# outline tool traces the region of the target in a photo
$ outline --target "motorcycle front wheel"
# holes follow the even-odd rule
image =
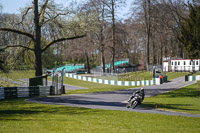
[[[131,108],[133,109],[137,106],[138,102],[139,101],[133,101],[131,104]]]

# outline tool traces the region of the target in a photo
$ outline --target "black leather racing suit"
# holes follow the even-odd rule
[[[136,95],[137,94],[141,96],[142,98],[139,102],[141,103],[144,99],[145,95],[144,91],[138,90],[134,93],[133,94],[129,99],[128,102],[132,100]]]

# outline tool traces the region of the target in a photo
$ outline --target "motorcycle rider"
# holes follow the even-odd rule
[[[140,102],[142,102],[143,101],[145,96],[144,89],[145,88],[140,88],[142,89],[138,90],[135,92],[133,94],[129,99],[128,102],[130,102],[136,95],[137,93],[140,97],[141,96]]]

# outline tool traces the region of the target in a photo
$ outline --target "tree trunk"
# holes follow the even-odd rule
[[[148,72],[149,70],[149,66],[150,62],[149,64],[150,60],[149,62],[150,58],[149,60],[150,56],[149,58],[149,52],[150,38],[151,31],[150,28],[151,23],[149,22],[151,22],[150,17],[150,3],[151,5],[150,1],[152,0],[143,0],[143,7],[145,20],[146,28],[147,37],[146,52],[146,68]]]
[[[38,6],[38,0],[34,0],[34,17],[35,29],[34,38],[35,38],[34,42],[34,46],[35,62],[35,76],[41,76],[42,74],[42,64],[41,55],[42,57],[41,52],[41,40],[40,42],[41,34],[41,26],[39,25],[39,21]]]
[[[105,65],[104,52],[104,46],[105,46],[103,42],[104,38],[103,29],[104,31],[104,4],[103,6],[102,15],[101,13],[102,17],[102,24],[100,32],[100,39],[101,53],[101,58],[102,72],[105,73]]]
[[[101,53],[101,62],[102,68],[102,72],[105,73],[105,63],[104,54],[104,50],[102,50]]]
[[[150,61],[149,57],[150,59],[149,54],[149,47],[150,43],[149,45],[150,41],[150,32],[151,34],[150,27],[150,0],[148,0],[148,6],[147,4],[148,8],[147,6],[148,10],[147,8],[148,12],[147,17],[148,15],[147,20],[148,18],[147,30],[147,47],[146,45],[147,51],[147,60],[146,58],[147,71],[149,71],[149,66],[150,62],[149,59]]]
[[[114,72],[115,68],[114,64],[115,58],[115,14],[114,5],[115,7],[114,3],[115,5],[114,0],[112,0],[112,49],[111,64],[111,72]]]
[[[156,65],[156,53],[155,46],[155,42],[154,41],[152,42],[153,46],[153,65]]]
[[[90,70],[90,62],[89,64],[90,61],[89,60],[88,53],[85,53],[87,62],[87,73],[91,73]]]

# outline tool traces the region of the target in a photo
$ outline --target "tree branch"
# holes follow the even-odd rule
[[[48,43],[47,44],[43,49],[42,47],[42,52],[43,52],[52,45],[56,43],[68,40],[72,40],[84,37],[87,35],[79,35],[81,36],[77,36],[68,38],[62,38],[55,40],[52,41]]]
[[[21,24],[23,21],[25,17],[29,11],[31,8],[32,10],[32,7],[28,7],[25,13],[23,14],[22,19],[18,24]]]
[[[47,6],[48,2],[48,0],[45,0],[45,2],[43,6],[41,7],[40,14],[40,20],[39,24],[41,27],[44,21],[44,16],[45,10]]]
[[[4,48],[0,49],[0,51],[4,50],[11,47],[19,47],[24,48],[29,50],[34,51],[34,49],[21,45],[9,45]]]
[[[28,37],[32,39],[33,40],[34,40],[34,36],[32,34],[22,31],[16,29],[6,28],[0,28],[0,31],[6,31],[15,33],[23,35]]]
[[[46,21],[43,22],[44,24],[48,22],[53,20],[62,15],[67,15],[67,13],[58,13],[53,17],[52,17]]]

